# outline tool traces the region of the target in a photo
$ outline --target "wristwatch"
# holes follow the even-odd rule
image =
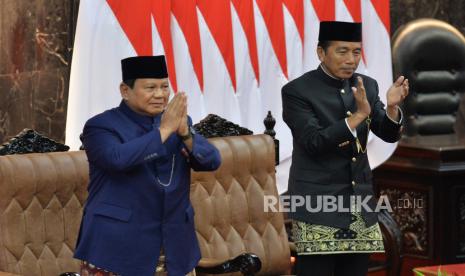
[[[180,136],[183,141],[185,141],[191,138],[195,133],[195,130],[191,125],[188,130],[188,133],[186,135],[182,136]]]

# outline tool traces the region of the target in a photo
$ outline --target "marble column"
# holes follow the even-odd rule
[[[25,128],[32,128],[51,138],[63,142],[66,116],[67,96],[69,81],[72,38],[73,17],[75,12],[72,0],[0,0],[0,142],[4,142]]]

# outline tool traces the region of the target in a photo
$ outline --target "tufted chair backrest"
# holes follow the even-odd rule
[[[444,22],[433,19],[419,19],[409,23],[397,31],[393,39],[393,62],[395,75],[405,75],[410,81],[410,96],[405,100],[404,108],[406,119],[406,134],[410,136],[421,135],[450,134],[454,132],[454,124],[456,120],[456,114],[462,93],[465,92],[465,38],[456,28]]]
[[[45,276],[56,275],[68,271],[79,271],[79,261],[72,258],[80,223],[83,204],[87,196],[88,172],[88,162],[84,152],[37,153],[32,154],[0,156],[0,270],[16,274],[32,276],[39,275]]]
[[[68,271],[79,272],[79,261],[72,258],[82,214],[82,207],[87,196],[88,174],[88,163],[84,150],[74,152],[40,153],[0,156],[0,273],[5,272],[30,276],[43,276],[56,275]],[[191,181],[191,200],[196,213],[195,218],[196,229],[203,258],[222,260],[233,258],[244,252],[254,253],[260,257],[263,265],[259,275],[276,275],[285,274],[289,268],[289,248],[282,213],[272,212],[264,212],[264,195],[278,196],[275,177],[275,168],[274,141],[267,135],[253,135],[210,139],[219,150],[223,163],[216,172],[193,173]]]
[[[287,274],[290,264],[290,251],[282,213],[264,211],[264,196],[278,196],[275,175],[275,162],[274,143],[269,135],[252,135],[250,136],[239,136],[209,139],[219,149],[222,159],[222,166],[216,172],[194,172],[191,181],[191,200],[196,213],[195,222],[197,234],[203,258],[210,258],[224,260],[231,259],[245,252],[253,253],[260,257],[262,264],[262,268],[258,275],[278,275]]]

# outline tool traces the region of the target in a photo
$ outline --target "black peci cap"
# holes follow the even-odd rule
[[[341,41],[358,42],[362,42],[362,24],[360,23],[343,22],[337,21],[321,21],[320,24],[319,35],[318,39],[320,42],[327,41]]]
[[[162,55],[158,56],[141,56],[131,57],[121,60],[122,70],[122,77],[123,81],[126,80],[136,79],[143,78],[155,78],[159,79],[168,77],[167,67],[165,60],[165,56]]]

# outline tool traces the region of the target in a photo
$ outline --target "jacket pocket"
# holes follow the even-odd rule
[[[128,222],[132,214],[132,210],[114,205],[105,203],[99,203],[96,208],[94,212],[95,215],[99,215],[111,218],[125,222]]]

